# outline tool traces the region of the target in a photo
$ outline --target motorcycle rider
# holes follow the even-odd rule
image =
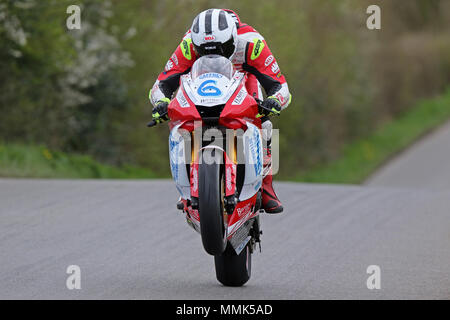
[[[271,146],[272,124],[269,119],[269,115],[279,115],[281,110],[285,109],[291,101],[291,97],[286,80],[280,69],[265,40],[254,28],[241,22],[239,17],[234,11],[226,9],[207,9],[196,16],[191,27],[167,63],[164,70],[158,77],[150,92],[149,97],[154,107],[152,114],[153,120],[160,122],[167,120],[167,108],[173,93],[179,88],[180,76],[189,72],[193,64],[198,57],[209,54],[218,54],[230,59],[236,70],[247,74],[246,88],[249,93],[256,98],[263,100],[261,85],[264,89],[267,97],[262,103],[261,109],[263,134],[268,143],[265,151],[262,202],[264,210],[268,213],[279,213],[283,211],[283,207],[274,190],[272,183],[271,158]]]

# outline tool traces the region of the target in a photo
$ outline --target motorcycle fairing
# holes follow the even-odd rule
[[[182,124],[180,123],[173,128],[170,132],[169,137],[169,151],[170,165],[172,176],[175,182],[177,190],[178,190],[182,198],[186,199],[190,199],[191,188],[191,184],[189,178],[186,166],[186,153],[184,139],[182,135],[178,130]]]
[[[251,198],[257,193],[261,186],[262,182],[263,159],[262,148],[262,137],[259,128],[249,122],[246,122],[247,128],[243,136],[243,141],[244,149],[243,151],[245,159],[245,176],[243,186],[238,199],[241,201]]]
[[[180,81],[184,91],[194,105],[209,106],[213,106],[226,103],[234,93],[244,77],[244,73],[236,72],[231,80],[220,74],[211,72],[200,75],[199,77],[193,80],[190,74],[181,76]]]
[[[260,214],[255,205],[262,180],[263,158],[262,154],[261,121],[256,116],[258,112],[258,107],[254,98],[249,95],[245,87],[245,75],[237,71],[230,79],[214,72],[210,72],[193,79],[190,74],[182,75],[180,79],[180,86],[176,95],[169,105],[170,130],[169,147],[171,170],[177,189],[181,196],[188,224],[196,231],[200,233],[200,220],[198,210],[191,207],[190,200],[194,197],[198,197],[198,161],[200,153],[205,148],[197,147],[189,148],[189,144],[183,143],[182,128],[191,132],[198,127],[200,131],[203,123],[198,107],[206,108],[224,105],[220,115],[218,125],[231,129],[243,129],[242,141],[244,161],[236,161],[236,150],[223,150],[224,158],[224,172],[225,196],[231,196],[238,192],[238,201],[232,214],[228,214],[226,220],[226,237],[238,255],[250,240],[249,233],[255,219]],[[238,165],[243,166],[244,171],[239,177],[239,189],[236,182]],[[193,152],[187,159],[186,153]]]

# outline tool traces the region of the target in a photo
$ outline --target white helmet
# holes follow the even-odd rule
[[[194,20],[191,29],[191,36],[194,47],[198,55],[216,54],[221,55],[227,58],[231,57],[235,51],[236,46],[237,30],[236,23],[232,17],[225,10],[219,9],[209,9],[200,13]]]

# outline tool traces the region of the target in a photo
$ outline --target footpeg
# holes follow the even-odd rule
[[[237,203],[237,200],[235,196],[233,194],[232,196],[228,196],[224,198],[224,206],[227,213],[231,215],[233,213]]]

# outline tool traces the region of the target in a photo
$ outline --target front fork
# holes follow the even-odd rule
[[[228,222],[228,217],[233,214],[238,201],[237,188],[236,190],[237,167],[237,137],[234,130],[229,130],[234,133],[229,132],[226,135],[226,145],[224,155],[224,172],[223,189],[224,193],[223,204],[225,210],[224,215],[224,220]],[[198,209],[198,174],[200,153],[203,148],[202,147],[201,139],[191,132],[191,159],[190,170],[191,192],[191,199],[190,203],[193,209]],[[260,219],[259,215],[254,218],[253,224],[249,232],[251,238],[248,245],[252,254],[256,248],[257,243],[261,253],[261,239],[262,231],[260,225]],[[261,190],[259,190],[253,210],[253,212],[260,211],[261,213],[262,201],[262,197]]]
[[[237,203],[236,185],[237,167],[237,138],[234,130],[227,130],[225,148],[223,150],[220,145],[216,147],[223,151],[224,171],[224,195],[223,202],[225,210],[230,216],[233,212]],[[191,159],[190,170],[191,192],[191,203],[194,209],[198,209],[198,174],[200,154],[204,148],[202,145],[201,137],[199,137],[195,134],[191,133]]]

